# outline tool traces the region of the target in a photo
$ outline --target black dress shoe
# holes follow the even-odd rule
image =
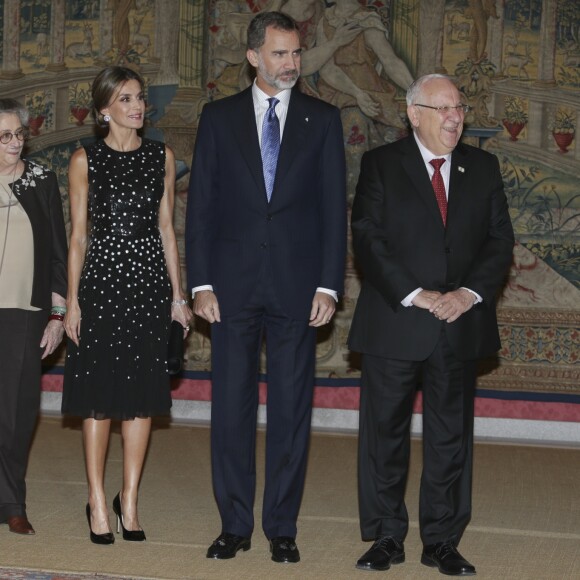
[[[7,519],[9,527],[10,532],[22,535],[34,535],[35,531],[26,516],[12,516]]]
[[[384,571],[389,569],[391,565],[402,563],[405,561],[405,556],[403,543],[390,536],[385,536],[376,540],[368,551],[357,561],[356,568],[363,570]]]
[[[269,540],[270,546],[271,558],[274,562],[285,563],[296,563],[300,561],[300,554],[294,538],[281,536]]]
[[[235,535],[228,533],[222,533],[212,544],[209,548],[206,555],[207,558],[220,559],[229,559],[235,557],[237,552],[241,549],[245,551],[249,550],[251,546],[251,542],[250,538]]]
[[[442,574],[457,576],[471,576],[476,574],[475,567],[462,557],[455,546],[452,542],[443,542],[424,547],[420,562],[426,566],[437,567]]]

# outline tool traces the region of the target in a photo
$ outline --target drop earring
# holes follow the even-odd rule
[[[103,120],[105,121],[103,122],[109,123],[111,118],[110,115],[104,115]]]

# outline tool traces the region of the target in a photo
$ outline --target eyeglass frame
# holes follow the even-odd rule
[[[447,114],[454,110],[458,112],[462,112],[463,114],[467,114],[473,108],[469,105],[465,104],[454,106],[432,106],[418,103],[414,103],[413,106],[423,107],[434,110],[441,114]]]
[[[15,136],[18,141],[24,142],[29,136],[29,130],[26,128],[21,128],[15,132],[7,131],[0,134],[0,143],[5,144],[9,144]],[[11,137],[7,140],[4,138],[9,135]]]

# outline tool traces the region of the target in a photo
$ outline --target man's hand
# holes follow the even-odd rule
[[[441,293],[437,291],[422,290],[413,298],[412,303],[413,305],[419,308],[426,309],[430,309],[433,303],[441,297]]]
[[[217,299],[214,292],[210,290],[202,290],[195,293],[193,304],[193,312],[210,323],[221,322],[219,307]]]
[[[435,315],[438,319],[447,321],[449,323],[453,322],[466,312],[471,309],[474,304],[475,299],[472,293],[465,289],[459,289],[442,295],[430,305],[429,311]]]
[[[363,113],[368,116],[372,118],[376,117],[381,113],[381,109],[379,103],[375,102],[373,99],[366,91],[359,90],[356,95],[357,104]]]
[[[332,296],[323,292],[316,292],[312,304],[309,326],[318,327],[330,322],[335,311],[336,307],[336,302]]]
[[[334,34],[333,39],[329,42],[333,42],[337,49],[348,44],[354,40],[363,30],[357,23],[347,23],[337,27]]]

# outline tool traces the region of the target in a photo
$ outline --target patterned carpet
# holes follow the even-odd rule
[[[89,579],[108,580],[134,580],[135,577],[119,576],[113,576],[101,574],[86,573],[84,574],[67,574],[59,572],[53,572],[38,570],[14,569],[0,568],[0,580],[85,580]]]
[[[56,418],[43,417],[39,423],[30,458],[27,475],[27,510],[37,533],[33,538],[22,538],[0,525],[0,580],[273,580],[444,580],[438,571],[420,564],[421,544],[418,521],[422,450],[420,441],[413,439],[407,493],[410,527],[405,543],[407,561],[382,575],[355,571],[354,564],[368,545],[361,542],[356,488],[357,438],[351,435],[314,433],[311,441],[306,485],[299,520],[299,543],[302,561],[297,565],[282,566],[271,561],[266,537],[257,528],[252,539],[252,549],[227,562],[206,558],[207,546],[220,528],[219,514],[212,496],[209,428],[190,425],[157,426],[153,431],[139,499],[140,519],[147,533],[147,542],[125,542],[117,535],[114,546],[96,546],[90,542],[84,510],[87,492],[81,430]],[[461,542],[461,551],[477,568],[477,580],[580,580],[580,493],[580,449],[477,443],[474,450],[473,519]],[[106,491],[110,499],[119,491],[122,480],[122,442],[119,428],[112,431],[107,466]],[[265,431],[258,430],[256,438],[256,521],[260,522],[264,483]],[[112,510],[109,523],[115,525]]]

